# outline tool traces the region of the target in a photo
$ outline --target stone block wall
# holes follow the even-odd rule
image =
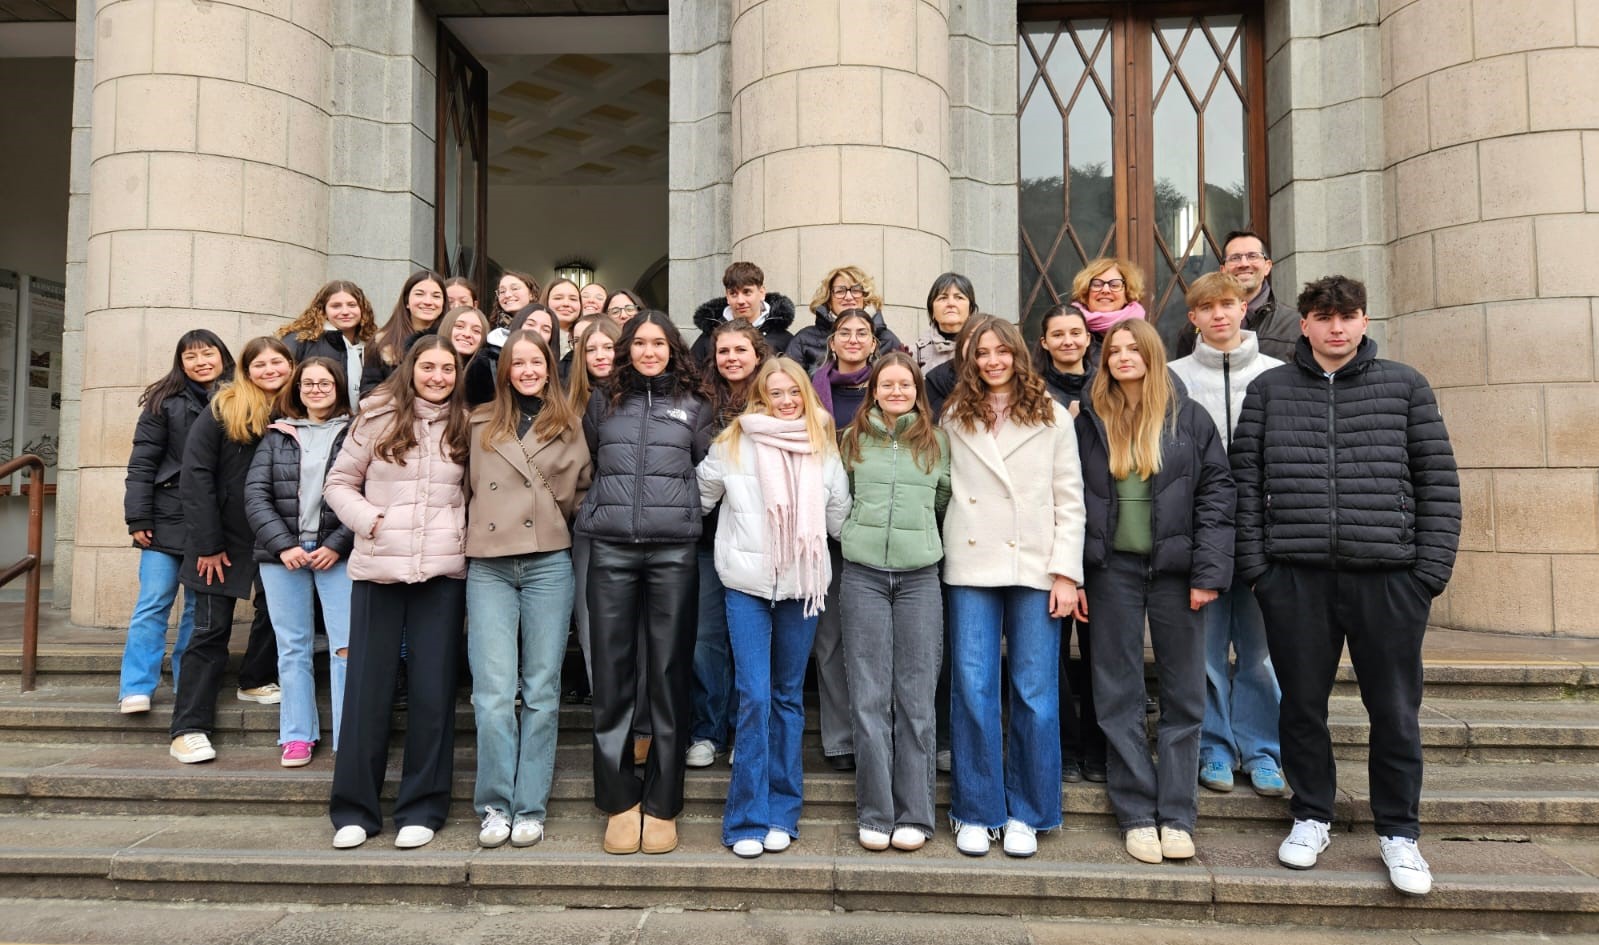
[[[731,136],[732,110],[730,79],[732,0],[672,0],[668,15],[671,95],[669,123],[669,231],[670,288],[669,311],[679,325],[689,327],[696,306],[721,292],[721,274],[732,260],[731,226],[733,163]],[[772,291],[791,292],[792,288],[767,276]]]
[[[956,0],[950,6],[950,123],[951,269],[972,278],[981,309],[1015,321],[1019,302],[1019,237],[1017,129],[1017,12],[1015,0]]]

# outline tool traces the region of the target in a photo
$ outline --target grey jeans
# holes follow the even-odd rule
[[[937,564],[913,571],[889,572],[845,561],[840,590],[844,652],[849,681],[855,750],[858,826],[886,833],[899,826],[911,826],[932,837],[934,808],[935,698],[943,647],[943,609]]]
[[[1204,627],[1199,612],[1190,610],[1187,576],[1150,572],[1147,557],[1111,551],[1104,567],[1087,569],[1086,584],[1093,635],[1092,653],[1093,694],[1099,724],[1107,739],[1108,794],[1121,829],[1167,824],[1193,832],[1197,815],[1197,783],[1200,728],[1204,716],[1206,692]],[[1146,614],[1154,650],[1160,698],[1157,738],[1158,770],[1149,753],[1145,716],[1144,630]]]
[[[854,751],[850,711],[850,696],[842,642],[841,616],[845,608],[840,603],[842,557],[840,544],[830,539],[828,543],[831,560],[832,577],[827,596],[826,605],[818,620],[812,652],[816,665],[819,708],[819,723],[823,751],[826,756],[848,755]]]

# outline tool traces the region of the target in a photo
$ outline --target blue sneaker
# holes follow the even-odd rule
[[[1284,796],[1287,792],[1287,786],[1284,778],[1280,770],[1267,766],[1260,766],[1250,772],[1250,777],[1253,789],[1259,795],[1269,797],[1277,797]]]
[[[1198,776],[1199,784],[1211,790],[1222,793],[1232,792],[1234,785],[1233,772],[1229,764],[1216,761],[1204,762]]]

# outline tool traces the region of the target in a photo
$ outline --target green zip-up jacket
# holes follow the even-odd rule
[[[936,564],[944,555],[939,523],[950,499],[950,448],[945,432],[936,430],[940,456],[930,472],[924,470],[898,438],[914,418],[914,413],[899,417],[891,434],[879,409],[874,408],[867,418],[877,436],[861,436],[861,459],[848,469],[853,504],[841,532],[843,559],[884,571],[910,571]]]

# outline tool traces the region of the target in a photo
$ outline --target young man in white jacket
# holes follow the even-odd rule
[[[1280,796],[1287,791],[1282,771],[1278,726],[1280,693],[1269,657],[1262,613],[1246,581],[1235,575],[1233,585],[1203,611],[1206,639],[1207,704],[1201,732],[1199,784],[1217,792],[1229,792],[1233,787],[1235,769],[1247,775],[1255,792],[1265,796]],[[1226,444],[1230,442],[1249,383],[1262,373],[1284,363],[1260,352],[1256,333],[1243,329],[1248,294],[1238,280],[1222,271],[1201,276],[1187,292],[1188,316],[1198,332],[1193,354],[1170,363],[1170,368],[1186,385],[1189,396],[1207,410]],[[1230,651],[1236,654],[1236,670],[1231,666]]]

